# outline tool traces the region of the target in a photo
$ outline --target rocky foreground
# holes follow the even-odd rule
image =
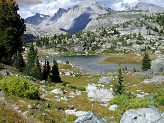
[[[65,67],[65,73],[60,75],[64,83],[49,83],[45,81],[39,81],[34,78],[28,77],[31,81],[39,90],[41,100],[31,100],[24,98],[20,98],[11,94],[8,99],[3,95],[1,94],[0,101],[13,111],[16,112],[27,121],[33,120],[33,122],[50,122],[65,123],[69,122],[82,123],[103,123],[110,122],[133,123],[140,122],[145,123],[149,122],[162,123],[164,122],[164,116],[162,112],[164,111],[162,102],[163,98],[163,72],[163,62],[160,60],[164,57],[161,56],[152,62],[152,69],[146,72],[136,71],[137,72],[129,71],[124,71],[124,77],[126,86],[130,89],[127,89],[132,92],[136,96],[132,97],[122,96],[117,96],[113,95],[113,91],[112,87],[117,80],[117,73],[112,73],[105,75],[82,75],[78,74],[77,75],[78,71],[73,69],[69,66],[64,64],[59,67]],[[1,69],[1,77],[8,77],[16,74],[19,75],[21,74],[10,68],[6,69]],[[65,74],[72,70],[72,74]],[[154,104],[157,108],[153,107]]]

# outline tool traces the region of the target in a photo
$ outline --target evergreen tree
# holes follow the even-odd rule
[[[139,32],[137,39],[140,40],[144,39],[144,38],[141,34],[141,32]]]
[[[36,71],[40,73],[39,70],[40,72],[39,68],[40,70],[39,65],[40,67],[39,62],[37,55],[37,49],[34,49],[33,43],[31,43],[29,47],[29,52],[28,50],[26,58],[27,60],[25,72],[27,75],[32,76],[38,78],[40,77],[37,77],[36,75]],[[41,74],[37,75],[40,76],[40,75]],[[41,79],[41,77],[39,78]]]
[[[29,51],[27,53],[27,57],[26,55],[27,60],[26,67],[29,71],[30,70],[35,67],[35,60],[37,53],[37,52],[34,48],[33,43],[31,43],[29,47]]]
[[[47,81],[48,77],[50,75],[50,71],[51,67],[50,69],[49,61],[48,60],[47,62],[45,58],[45,63],[43,67],[42,79]]]
[[[123,83],[124,79],[123,81],[122,69],[121,71],[121,66],[119,65],[118,73],[117,80],[118,78],[117,82],[118,83],[113,86],[113,91],[115,95],[119,95],[124,94],[125,90],[124,88],[125,88],[124,84]]]
[[[15,53],[19,50],[21,53],[22,51],[22,44],[23,46],[22,35],[23,35],[25,30],[25,26],[24,21],[17,12],[19,10],[18,6],[15,1],[16,0],[0,0],[0,61],[2,62],[11,64],[12,58]]]
[[[14,56],[13,61],[13,67],[18,68],[16,69],[23,70],[21,69],[25,67],[25,62],[23,58],[21,53],[19,52],[21,51],[17,51]]]
[[[47,76],[46,67],[46,60],[45,58],[45,63],[43,67],[42,78],[42,80],[47,80]]]
[[[145,51],[142,61],[142,70],[145,71],[146,71],[151,68],[151,61],[147,52],[148,51]]]
[[[61,82],[61,78],[60,78],[58,69],[58,65],[55,59],[53,61],[53,65],[51,70],[50,73],[51,78],[52,82]]]
[[[42,73],[41,68],[38,57],[36,55],[35,60],[35,64],[33,72],[33,77],[35,77],[37,79],[41,79],[42,77]]]
[[[46,66],[47,78],[50,73],[51,68],[50,67],[49,61],[46,62]]]

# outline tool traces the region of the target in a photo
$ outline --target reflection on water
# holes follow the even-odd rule
[[[69,62],[69,63],[73,64],[76,68],[84,70],[83,71],[83,73],[96,74],[105,74],[109,72],[116,72],[118,68],[118,64],[98,64],[99,62],[104,60],[106,58],[102,56],[63,56],[59,57],[49,57],[45,59],[51,62],[54,58],[56,59],[58,63],[65,62],[67,59]],[[126,66],[128,70],[134,70],[132,69],[136,68],[134,69],[141,68],[141,65],[135,64],[121,64],[122,67],[125,67]],[[45,58],[44,58],[39,59],[44,61]]]

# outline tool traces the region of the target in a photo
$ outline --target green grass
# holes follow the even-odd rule
[[[108,63],[121,64],[119,63],[124,64],[141,64],[142,62],[142,56],[138,56],[133,54],[125,54],[121,55],[103,55],[107,58],[103,61],[99,63],[105,64],[106,63],[107,64]],[[156,58],[156,56],[150,56],[151,61],[152,60]]]
[[[32,116],[41,122],[51,123],[53,121],[59,123],[69,123],[73,122],[76,118],[75,116],[71,115],[66,115],[64,111],[62,110],[57,110],[60,106],[60,108],[65,110],[69,109],[69,105],[73,105],[77,110],[86,111],[91,111],[103,118],[108,120],[112,115],[116,118],[113,120],[118,122],[122,114],[127,110],[133,108],[147,107],[149,103],[149,99],[146,99],[130,98],[126,96],[115,97],[110,103],[106,108],[106,106],[102,106],[100,102],[94,101],[91,102],[87,96],[87,93],[84,91],[82,91],[88,84],[93,84],[91,83],[97,84],[101,76],[95,75],[83,75],[79,73],[78,76],[61,76],[63,83],[52,83],[48,85],[46,85],[45,90],[49,92],[51,91],[55,88],[60,88],[64,90],[66,92],[65,95],[47,94],[49,95],[45,97],[49,100],[31,100],[26,98],[22,98],[14,95],[7,95],[6,93],[6,97],[7,101],[13,104],[21,105],[20,109],[21,111],[25,111],[29,110],[28,116]],[[132,71],[129,75],[125,72],[123,72],[124,80],[127,90],[128,90],[132,92],[138,92],[135,90],[140,90],[144,92],[157,94],[153,100],[153,105],[158,106],[156,107],[160,109],[160,111],[164,111],[163,100],[163,96],[164,84],[142,84],[142,82],[145,78],[134,76]],[[74,99],[69,97],[67,101],[60,101],[60,102],[55,100],[56,96],[60,97],[67,96],[68,98],[70,92],[72,92],[76,93],[76,90],[81,90],[81,95],[75,95]],[[28,109],[27,105],[36,105],[34,104],[38,103],[42,106],[42,110],[30,109]],[[78,71],[79,70],[75,70],[69,65],[59,65],[59,70],[63,69],[67,71],[68,70]],[[115,111],[110,111],[109,112],[108,107],[113,104],[117,104],[119,105],[117,110]],[[108,84],[103,84],[107,89],[111,88],[113,84],[118,80],[116,78],[112,83]],[[38,89],[41,84],[38,80],[34,80],[36,81],[33,81],[33,85],[37,87]],[[111,73],[113,74],[104,75],[110,77],[110,75],[114,77],[118,75],[115,73]],[[9,111],[6,111],[5,114],[11,118],[11,115]],[[45,93],[44,91],[40,90],[39,89],[39,94],[41,95]],[[3,117],[2,113],[3,113],[1,110],[0,115],[0,120],[2,116]],[[43,116],[44,111],[48,115],[44,116]],[[21,102],[20,100],[24,100],[26,103]],[[49,105],[49,107],[46,106],[47,102]],[[17,114],[18,113],[14,114],[13,115],[13,116]]]
[[[7,123],[5,122],[10,123],[14,122],[12,121],[17,121],[17,123],[26,123],[25,119],[17,114],[18,113],[13,110],[7,107],[1,103],[0,104],[0,123]]]

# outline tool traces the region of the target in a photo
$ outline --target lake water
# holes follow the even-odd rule
[[[116,72],[118,68],[118,64],[98,64],[99,62],[104,60],[106,58],[102,56],[62,56],[60,57],[48,57],[45,59],[51,62],[54,58],[55,58],[58,63],[65,62],[67,59],[69,62],[69,63],[73,64],[75,67],[76,68],[83,70],[83,73],[94,74],[105,74],[109,72]],[[141,68],[141,65],[135,64],[121,64],[122,67],[125,67],[126,66],[128,70],[133,70],[134,68],[138,69],[136,68]],[[44,61],[45,58],[44,58],[39,59]]]

